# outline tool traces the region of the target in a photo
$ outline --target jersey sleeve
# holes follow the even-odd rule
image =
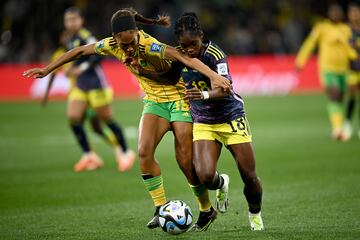
[[[97,54],[105,56],[106,55],[113,55],[114,45],[113,38],[111,37],[107,38],[106,38],[99,41],[95,44],[95,51]]]
[[[230,75],[229,68],[228,64],[227,57],[222,50],[221,51],[218,47],[210,46],[208,49],[209,62],[209,66],[212,70],[216,72],[220,75],[225,77],[231,81],[231,77]]]
[[[321,32],[322,26],[321,22],[320,24],[315,25],[308,37],[306,38],[299,51],[296,57],[295,61],[295,65],[300,68],[302,68],[305,64],[307,60],[310,56],[319,40]]]
[[[150,56],[155,56],[161,59],[164,59],[165,50],[167,46],[168,45],[155,41],[151,42],[148,42],[145,47],[145,53]]]

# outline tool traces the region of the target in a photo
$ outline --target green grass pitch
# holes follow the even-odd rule
[[[218,165],[219,171],[230,174],[230,208],[227,214],[220,214],[206,233],[187,233],[177,236],[168,235],[159,229],[149,231],[145,226],[153,213],[152,202],[141,180],[138,162],[130,172],[122,173],[117,172],[112,149],[94,134],[89,135],[95,149],[105,161],[105,166],[101,170],[77,174],[72,171],[72,166],[80,158],[80,152],[67,125],[64,102],[52,102],[45,110],[35,102],[23,103],[0,103],[0,239],[159,239],[331,239],[360,239],[360,141],[357,137],[347,143],[335,142],[328,137],[330,132],[326,111],[326,101],[324,96],[305,96],[267,97],[251,97],[245,98],[248,117],[252,130],[257,161],[257,172],[262,180],[264,191],[262,212],[266,230],[262,232],[250,232],[248,223],[246,202],[242,192],[242,185],[234,161],[224,148]],[[173,139],[170,132],[162,141],[156,153],[157,158],[161,164],[168,199],[181,199],[188,203],[197,218],[198,212],[196,203],[184,177],[178,168],[174,158]],[[136,149],[136,129],[141,114],[142,104],[140,100],[114,102],[115,116],[127,130],[131,147]],[[214,192],[210,194],[214,202]]]

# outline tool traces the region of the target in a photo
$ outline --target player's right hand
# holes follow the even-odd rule
[[[40,78],[45,77],[49,73],[47,69],[45,68],[34,68],[32,69],[31,69],[24,71],[23,76],[25,76],[31,78]]]

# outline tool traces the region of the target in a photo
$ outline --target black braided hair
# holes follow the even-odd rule
[[[194,12],[185,12],[175,23],[174,32],[177,37],[178,37],[184,32],[190,32],[191,34],[200,35],[203,33],[199,20],[197,16]]]

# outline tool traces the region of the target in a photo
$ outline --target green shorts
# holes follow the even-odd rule
[[[347,87],[347,73],[339,73],[328,71],[323,71],[322,73],[321,71],[321,76],[323,84],[326,87],[336,87],[340,89],[341,91],[345,91]]]
[[[145,99],[142,101],[144,102],[144,106],[142,114],[153,114],[161,117],[166,119],[170,122],[192,122],[192,116],[191,118],[190,108],[188,100],[179,100],[177,101],[160,103]]]

